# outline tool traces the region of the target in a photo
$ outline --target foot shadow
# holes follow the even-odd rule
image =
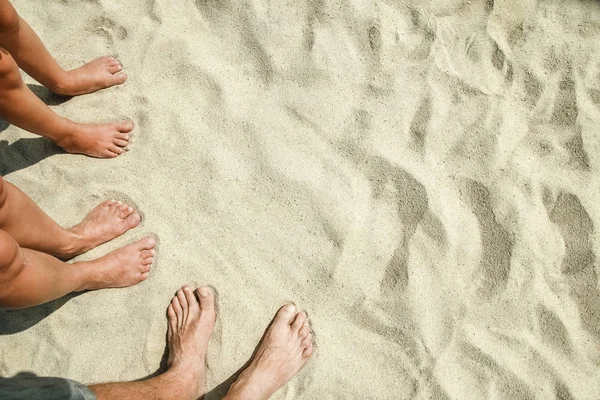
[[[35,84],[27,84],[28,88],[39,98],[48,106],[57,106],[62,104],[66,102],[73,97],[60,96],[55,94],[45,87],[41,85]]]
[[[0,141],[0,177],[33,165],[44,159],[53,155],[63,153],[61,149],[46,138],[40,137],[41,138],[20,139],[9,145],[7,140]],[[46,104],[50,106],[56,106],[62,104],[71,98],[59,96],[53,93],[45,87],[37,84],[28,84],[29,89]],[[11,125],[0,118],[0,132],[4,131]]]
[[[64,151],[47,138],[39,137],[41,138],[22,138],[10,144],[5,140],[0,140],[0,176],[4,176],[16,171],[29,167],[51,156],[64,153]],[[6,129],[1,127],[5,124],[9,125],[4,121],[0,119],[0,131]]]
[[[22,309],[0,309],[0,321],[3,321],[0,325],[0,336],[22,332],[32,327],[56,311],[73,298],[78,296],[82,293],[76,293],[64,296],[51,302],[36,306]]]

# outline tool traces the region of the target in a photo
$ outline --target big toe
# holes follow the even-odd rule
[[[127,76],[124,72],[120,72],[114,71],[117,72],[112,74],[106,78],[107,80],[106,85],[108,86],[112,86],[122,84],[127,80]]]
[[[149,250],[155,248],[157,243],[155,238],[151,236],[148,236],[138,241],[138,246],[140,250]]]
[[[203,314],[204,312],[213,313],[215,310],[215,295],[213,290],[208,286],[200,286],[197,290],[199,300],[200,308]]]
[[[276,315],[275,320],[275,324],[285,324],[290,325],[294,319],[296,315],[296,308],[294,304],[288,303],[280,308]]]
[[[141,219],[141,215],[139,213],[135,212],[133,212],[125,218],[125,221],[127,225],[131,228],[135,227],[136,226],[140,223]]]
[[[117,128],[119,132],[123,133],[127,133],[132,131],[134,127],[134,126],[133,122],[129,121],[123,121],[119,123],[118,122]],[[127,140],[129,140],[129,137],[127,136],[118,135],[117,138]]]

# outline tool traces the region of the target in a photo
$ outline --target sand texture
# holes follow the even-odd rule
[[[13,1],[64,67],[73,67],[103,54],[117,55],[130,78],[124,86],[64,101],[27,79],[57,113],[79,121],[98,122],[125,116],[137,123],[130,152],[111,161],[64,154],[48,141],[4,123],[0,137],[0,174],[21,188],[62,225],[76,224],[95,205],[108,198],[130,199],[145,216],[142,226],[80,258],[94,258],[151,232],[160,238],[158,258],[149,279],[134,288],[84,293],[29,310],[0,312],[0,374],[8,377],[20,372],[67,377],[88,383],[142,378],[158,371],[165,346],[166,306],[176,290],[185,283],[211,284],[219,293],[219,318],[209,353],[208,399],[219,399],[236,371],[246,362],[278,306],[293,299],[311,318],[317,342],[316,355],[289,386],[275,395],[274,399],[600,399],[600,291],[598,287],[600,204],[600,3],[596,1],[476,0],[409,1],[317,0],[97,0]]]

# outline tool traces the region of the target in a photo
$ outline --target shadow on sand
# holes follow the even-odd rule
[[[63,150],[46,138],[41,137],[39,138],[26,138],[20,139],[11,144],[4,140],[0,140],[0,177],[33,165],[53,155],[63,153]],[[34,84],[28,84],[29,89],[45,103],[50,106],[60,105],[69,100],[69,98],[55,95],[43,86]],[[6,130],[11,125],[0,118],[0,133]]]

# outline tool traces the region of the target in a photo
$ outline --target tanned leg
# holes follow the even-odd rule
[[[122,65],[112,57],[101,57],[81,67],[71,71],[66,71],[61,68],[26,21],[21,18],[8,0],[0,0],[0,46],[4,47],[13,56],[20,68],[36,80],[57,94],[73,96],[88,93],[115,85],[124,83],[127,77],[122,71]]]
[[[16,63],[11,55],[5,49],[0,47],[0,116],[8,122],[33,133],[49,138],[68,152],[85,154],[93,157],[106,158],[116,157],[123,152],[128,143],[130,137],[129,133],[133,128],[133,124],[128,121],[106,124],[79,124],[57,115],[28,88],[23,81]]]
[[[113,287],[123,287],[135,285],[147,278],[153,261],[155,242],[153,238],[145,238],[115,251],[94,261],[67,264],[47,254],[20,247],[10,234],[0,229],[0,307],[22,308],[42,304],[61,297],[72,292]]]
[[[306,314],[302,312],[297,312],[294,305],[288,304],[280,309],[271,325],[268,329],[251,363],[240,375],[223,400],[266,400],[282,387],[294,376],[299,372],[313,352],[312,336]]]
[[[82,222],[69,229],[63,228],[42,211],[27,195],[11,184],[0,177],[0,228],[10,234],[21,247],[35,250],[68,259],[85,252],[99,245],[115,238],[138,225],[141,219],[140,215],[130,206],[117,201],[108,201],[101,204],[89,213]]]
[[[203,398],[205,391],[205,383],[206,371],[205,360],[208,344],[216,319],[213,290],[208,287],[201,287],[194,291],[190,286],[184,286],[173,299],[167,310],[168,322],[168,331],[167,336],[169,352],[168,371],[157,377],[145,381],[121,383],[110,383],[90,386],[91,390],[97,395],[98,400],[111,400],[115,399],[130,400],[194,400]]]

